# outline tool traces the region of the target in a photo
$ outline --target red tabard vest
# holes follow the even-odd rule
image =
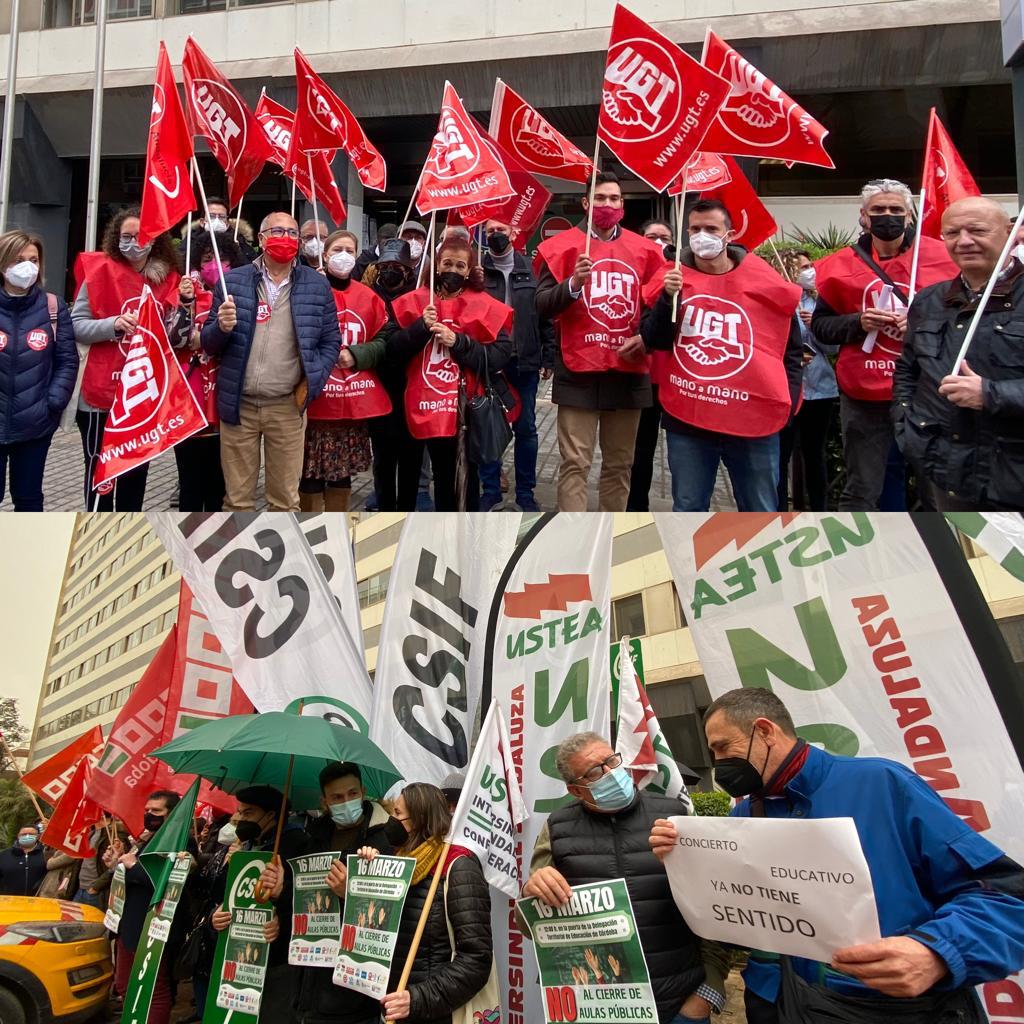
[[[591,275],[580,296],[556,317],[562,357],[566,367],[572,372],[598,372],[612,370],[629,373],[649,373],[650,360],[626,361],[617,354],[624,341],[639,333],[643,289],[666,264],[662,250],[652,242],[632,232],[623,230],[612,242],[591,238],[590,256],[593,264]],[[539,248],[533,264],[537,276],[545,263],[558,283],[567,280],[572,274],[578,257],[586,249],[586,235],[578,228],[572,228],[544,241]]]
[[[458,395],[461,376],[465,375],[467,396],[472,397],[480,391],[473,372],[462,370],[450,356],[450,349],[432,341],[407,364],[404,404],[408,427],[413,437],[420,439],[455,436],[457,428]],[[456,332],[465,334],[478,343],[488,344],[494,341],[502,330],[511,331],[513,310],[485,293],[467,289],[454,299],[445,300],[435,297],[439,320]],[[418,319],[430,301],[429,289],[421,288],[400,297],[391,304],[398,322],[404,329]]]
[[[678,333],[659,380],[659,401],[672,416],[696,428],[739,437],[765,437],[783,428],[793,408],[783,358],[801,289],[783,280],[765,261],[750,253],[731,272],[720,275],[705,274],[684,266],[678,317]],[[644,294],[649,305],[656,301],[669,266],[665,265]]]
[[[96,320],[138,311],[145,279],[128,265],[111,259],[102,252],[84,252],[77,257],[74,270],[77,293],[83,282],[87,285],[89,305]],[[81,390],[84,400],[95,408],[109,410],[113,404],[121,371],[127,354],[120,341],[110,340],[88,345]],[[161,285],[150,285],[163,315],[169,306],[176,304],[180,275],[173,268]]]
[[[871,353],[864,352],[860,344],[844,344],[840,348],[836,370],[838,385],[842,392],[852,398],[871,401],[891,401],[894,369],[902,348],[902,341],[894,334],[880,331]],[[816,281],[819,294],[829,306],[839,314],[858,313],[875,306],[884,284],[873,270],[848,247],[820,260],[816,267]],[[917,284],[918,291],[927,286],[953,278],[958,272],[948,255],[943,242],[924,236],[921,240]],[[912,246],[892,259],[876,262],[903,291],[908,295],[913,253]],[[893,301],[898,304],[899,300],[894,294]]]
[[[381,416],[391,412],[392,402],[375,371],[352,371],[335,364],[322,392],[308,407],[307,416],[314,420],[358,420]],[[355,281],[351,281],[345,290],[332,289],[336,305],[343,346],[352,347],[369,341],[380,331],[387,319],[387,311],[383,300],[369,288]]]

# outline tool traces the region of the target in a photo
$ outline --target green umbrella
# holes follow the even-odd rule
[[[269,785],[289,793],[293,806],[305,810],[318,807],[321,797],[318,775],[326,765],[339,761],[355,763],[360,767],[364,786],[371,797],[381,797],[403,776],[377,746],[358,731],[335,724],[319,716],[277,712],[230,716],[209,722],[192,729],[152,753],[178,773],[198,775],[230,794],[253,785]]]

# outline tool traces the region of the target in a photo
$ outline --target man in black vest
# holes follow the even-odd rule
[[[729,969],[729,954],[720,945],[702,941],[691,932],[676,907],[664,869],[649,849],[648,838],[654,820],[687,813],[684,805],[678,800],[637,790],[620,757],[598,733],[585,732],[567,738],[559,747],[555,763],[574,802],[551,813],[536,843],[523,896],[534,896],[555,907],[568,902],[571,886],[618,878],[626,881],[658,1009],[660,1024],[682,1024],[689,1021],[709,1022],[712,1009],[721,1010],[725,1004],[725,978]]]

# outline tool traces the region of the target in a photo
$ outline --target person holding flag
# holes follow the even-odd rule
[[[641,332],[648,347],[670,351],[659,384],[672,485],[673,511],[708,511],[720,462],[726,464],[739,511],[778,511],[779,435],[799,403],[802,379],[802,338],[795,312],[801,290],[785,281],[761,258],[730,242],[734,236],[732,213],[717,199],[702,199],[692,206],[687,219],[688,245],[681,254],[682,271],[666,266],[644,295],[651,308]],[[678,323],[671,322],[678,295]]]
[[[75,421],[82,437],[85,466],[84,494],[85,508],[94,511],[142,511],[149,464],[140,465],[93,489],[93,483],[104,442],[104,431],[118,392],[119,381],[131,339],[139,321],[139,308],[146,286],[152,293],[169,336],[176,335],[178,321],[190,319],[195,290],[192,280],[179,274],[177,253],[171,237],[165,230],[145,242],[141,240],[141,209],[135,206],[118,212],[107,224],[99,251],[80,253],[75,264],[76,295],[71,314],[77,343],[87,349]]]
[[[839,390],[846,478],[839,504],[840,511],[877,510],[894,441],[890,410],[895,366],[901,350],[907,322],[907,310],[916,290],[951,278],[956,270],[941,241],[921,236],[915,278],[913,265],[915,237],[911,192],[903,182],[884,178],[869,181],[861,191],[861,215],[868,227],[855,244],[824,258],[816,266],[817,299],[810,328],[821,344],[840,346],[836,372]]]
[[[297,261],[300,233],[295,218],[281,211],[265,216],[258,235],[264,254],[254,263],[231,271],[225,278],[228,295],[216,287],[210,316],[201,332],[203,349],[221,360],[216,397],[221,425],[221,460],[225,478],[227,510],[253,510],[262,449],[265,458],[267,502],[271,511],[298,511],[307,405],[320,394],[337,360],[341,344],[337,310],[330,286],[321,274]]]
[[[659,1024],[685,1024],[688,1020],[708,1023],[713,1009],[720,1012],[725,1005],[725,979],[729,970],[729,953],[716,943],[704,942],[691,932],[675,904],[665,871],[648,847],[648,838],[656,820],[686,814],[688,809],[681,799],[638,789],[621,756],[596,732],[582,732],[566,738],[557,749],[555,763],[572,801],[551,813],[535,844],[523,896],[532,896],[555,908],[565,905],[571,896],[570,887],[624,876],[658,1008]]]
[[[588,221],[542,242],[533,265],[537,279],[537,311],[541,318],[554,321],[557,329],[552,400],[556,404],[559,453],[558,508],[562,511],[587,511],[587,480],[599,434],[601,447],[600,510],[625,511],[629,490],[633,451],[641,411],[652,402],[648,357],[640,336],[641,292],[665,265],[661,247],[621,227],[624,209],[621,187],[616,175],[608,170],[595,175],[591,197],[581,200]]]
[[[980,196],[958,199],[947,208],[942,219],[943,242],[960,272],[955,278],[923,288],[911,307],[906,340],[895,371],[893,417],[897,439],[906,459],[915,467],[925,502],[942,511],[958,512],[1024,509],[1024,364],[1020,340],[1024,332],[1024,266],[1015,255],[1001,262],[1011,229],[1010,219],[998,203]],[[958,375],[955,369],[967,328],[981,307],[982,293],[993,274],[995,282]]]

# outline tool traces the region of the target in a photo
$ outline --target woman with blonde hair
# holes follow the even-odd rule
[[[0,235],[0,459],[0,495],[2,499],[9,469],[11,494],[16,511],[43,511],[42,485],[45,463],[51,440],[74,389],[79,362],[71,316],[63,299],[43,291],[39,284],[43,276],[43,242],[39,235],[13,230]]]

